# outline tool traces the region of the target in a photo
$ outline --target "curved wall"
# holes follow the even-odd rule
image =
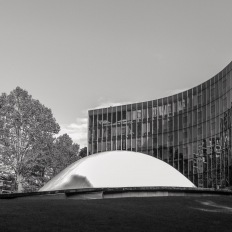
[[[128,150],[140,152],[159,158],[170,164],[182,173],[194,183],[198,187],[213,188],[222,188],[232,186],[231,167],[231,119],[232,85],[232,62],[214,77],[198,86],[178,94],[160,99],[139,103],[94,110],[89,110],[88,139],[88,151],[89,155],[103,151],[118,150]]]

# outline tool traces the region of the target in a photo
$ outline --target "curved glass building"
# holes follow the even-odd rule
[[[165,97],[161,99],[138,103],[93,110],[89,110],[88,123],[88,153],[89,155],[105,151],[118,150],[124,150],[140,152],[156,157],[168,163],[178,170],[183,174],[197,186],[207,188],[223,188],[232,186],[231,121],[232,83],[232,62],[219,73],[207,81],[193,88],[172,96]]]

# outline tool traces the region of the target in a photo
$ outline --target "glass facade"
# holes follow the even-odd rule
[[[232,62],[218,74],[209,80],[198,86],[178,94],[160,99],[139,103],[94,110],[89,110],[88,123],[88,153],[89,155],[101,152],[115,150],[125,150],[145,153],[165,161],[178,170],[194,183],[197,187],[212,188],[224,188],[232,186],[232,172],[231,133],[232,79]]]

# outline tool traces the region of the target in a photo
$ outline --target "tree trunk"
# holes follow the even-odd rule
[[[21,174],[17,174],[16,176],[17,184],[17,192],[19,193],[23,192],[23,188],[22,183],[23,178]]]

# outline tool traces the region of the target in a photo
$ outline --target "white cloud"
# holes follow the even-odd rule
[[[61,129],[58,135],[56,136],[59,136],[66,133],[67,134],[71,137],[74,142],[79,144],[81,149],[82,148],[86,146],[87,146],[87,132],[88,128],[87,127],[88,122],[87,111],[89,110],[84,110],[86,111],[82,111],[82,113],[83,117],[77,118],[75,122],[68,124],[66,124],[60,125]],[[99,103],[99,105],[91,109],[95,109],[106,108],[112,106],[124,105],[125,104],[131,104],[128,102],[113,102],[107,101],[109,102],[105,102]]]
[[[116,106],[124,105],[131,104],[131,102],[113,102],[109,101],[107,102],[103,102],[101,103],[97,106],[91,109],[98,109],[111,107]]]
[[[87,146],[87,118],[83,118],[85,117],[81,118],[77,118],[76,121],[76,122],[69,124],[65,124],[61,125],[61,129],[58,135],[58,136],[66,133],[71,137],[74,142],[79,144],[81,148]]]
[[[165,96],[175,95],[176,94],[183,92],[189,89],[190,88],[185,88],[181,89],[176,89],[170,90],[165,93]]]

